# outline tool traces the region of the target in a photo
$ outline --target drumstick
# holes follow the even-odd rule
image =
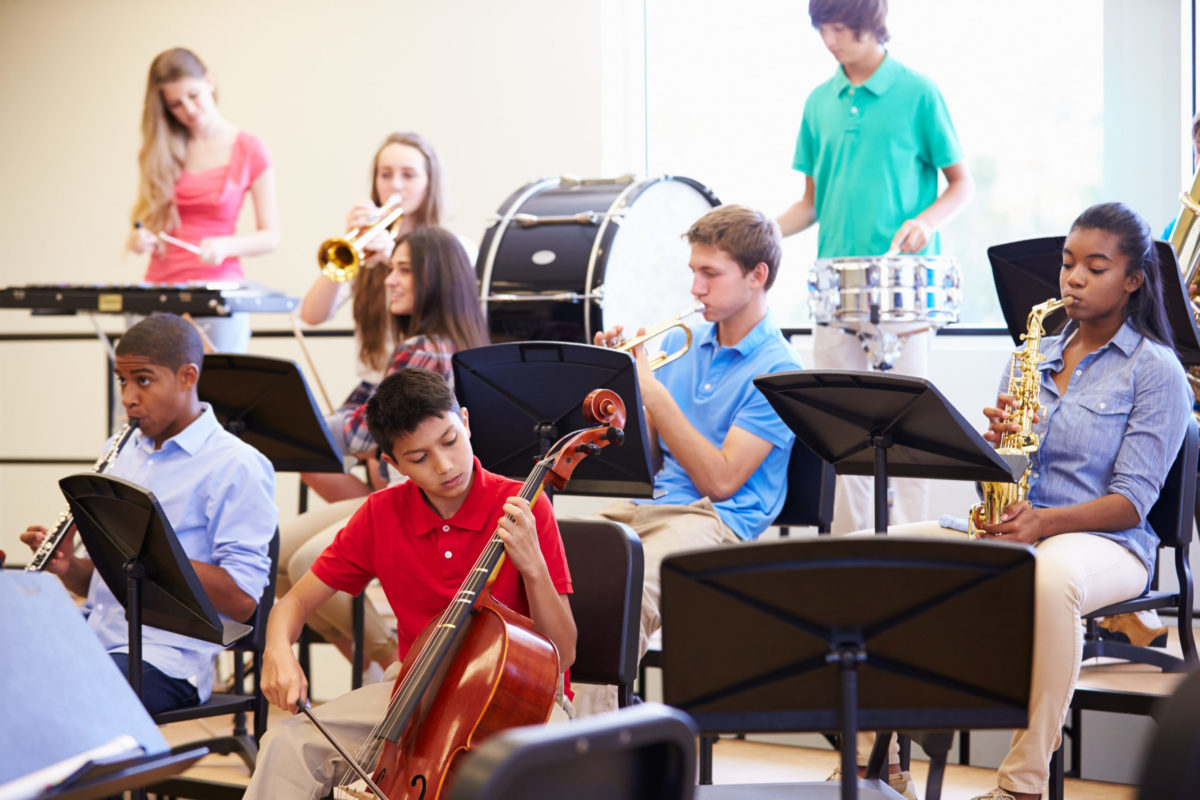
[[[334,409],[318,374],[314,363],[308,350],[302,333],[295,317],[290,317],[293,333],[295,338],[312,374],[312,376],[323,399],[330,415],[334,414]]]
[[[172,236],[164,232],[159,232],[155,235],[163,241],[171,244],[193,253],[198,256],[202,254],[199,246]],[[135,228],[143,228],[142,222],[134,222]]]

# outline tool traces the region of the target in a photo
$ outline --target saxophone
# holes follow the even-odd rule
[[[39,571],[44,570],[54,552],[73,526],[73,517],[69,508],[60,513],[53,531],[47,535],[34,553],[25,571]],[[138,420],[129,420],[120,430],[108,449],[94,465],[92,469],[93,473],[103,473],[107,471],[126,442],[130,439],[138,424]]]
[[[1033,418],[1045,410],[1040,404],[1041,374],[1038,368],[1044,358],[1040,346],[1044,330],[1043,323],[1047,316],[1070,302],[1070,298],[1058,299],[1053,298],[1033,307],[1028,316],[1026,333],[1021,334],[1026,346],[1014,352],[1010,367],[1008,394],[1014,398],[1009,420],[1019,424],[1019,430],[1005,433],[996,449],[1001,455],[1022,454],[1029,457],[1039,449],[1040,438],[1033,430]],[[969,525],[968,535],[973,539],[982,532],[981,523],[997,524],[1004,510],[1010,505],[1025,500],[1029,490],[1029,478],[1032,465],[1031,459],[1018,482],[981,482],[983,500],[972,507],[968,515]]]

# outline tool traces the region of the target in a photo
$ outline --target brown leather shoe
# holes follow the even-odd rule
[[[1101,638],[1116,641],[1124,641],[1137,646],[1166,647],[1168,630],[1166,626],[1151,628],[1141,619],[1138,613],[1125,613],[1099,619],[1098,624],[1102,631]]]

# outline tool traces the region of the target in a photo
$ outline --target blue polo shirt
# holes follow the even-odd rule
[[[819,258],[884,255],[900,226],[929,206],[937,198],[939,170],[962,161],[962,152],[945,103],[935,83],[887,55],[864,85],[853,87],[840,65],[831,79],[817,87],[806,100],[792,167],[814,178]],[[935,232],[923,253],[940,253],[940,236]]]
[[[269,461],[259,452],[222,428],[208,404],[202,404],[203,412],[189,426],[155,450],[153,440],[136,431],[117,457],[108,473],[137,484],[153,492],[186,554],[192,560],[219,565],[228,572],[238,587],[255,599],[260,597],[267,582],[270,565],[268,549],[279,515],[274,499],[274,471]],[[170,677],[187,680],[195,686],[202,703],[212,692],[214,658],[221,646],[147,626],[143,627],[143,659]],[[89,624],[108,652],[128,652],[128,626],[123,607],[97,572],[92,573],[85,610]]]
[[[751,381],[758,375],[801,368],[799,358],[773,322],[769,312],[740,342],[730,347],[719,346],[715,322],[693,327],[693,345],[683,357],[662,367],[656,374],[694,427],[711,443],[719,448],[734,425],[774,445],[771,452],[742,488],[728,499],[713,503],[724,522],[743,540],[753,540],[774,520],[785,500],[787,467],[794,435]],[[664,464],[655,479],[656,498],[648,503],[686,505],[702,498],[686,472],[660,439]],[[673,352],[683,344],[684,333],[676,328],[664,337],[663,352]]]

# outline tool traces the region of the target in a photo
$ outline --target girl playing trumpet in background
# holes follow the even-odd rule
[[[438,153],[427,140],[415,133],[390,133],[376,152],[373,163],[370,200],[357,202],[347,215],[346,229],[365,228],[373,223],[389,200],[398,195],[403,213],[398,222],[363,245],[362,269],[349,281],[337,282],[321,272],[307,291],[298,314],[303,323],[315,325],[329,321],[343,304],[352,299],[359,384],[326,422],[342,453],[348,453],[344,433],[348,418],[363,407],[388,370],[395,345],[393,326],[385,282],[396,239],[428,226],[440,226],[446,203],[443,173]],[[303,481],[327,502],[363,497],[372,489],[386,485],[375,460],[370,459],[370,486],[349,475],[304,474]],[[473,247],[464,241],[469,262],[474,262]]]

